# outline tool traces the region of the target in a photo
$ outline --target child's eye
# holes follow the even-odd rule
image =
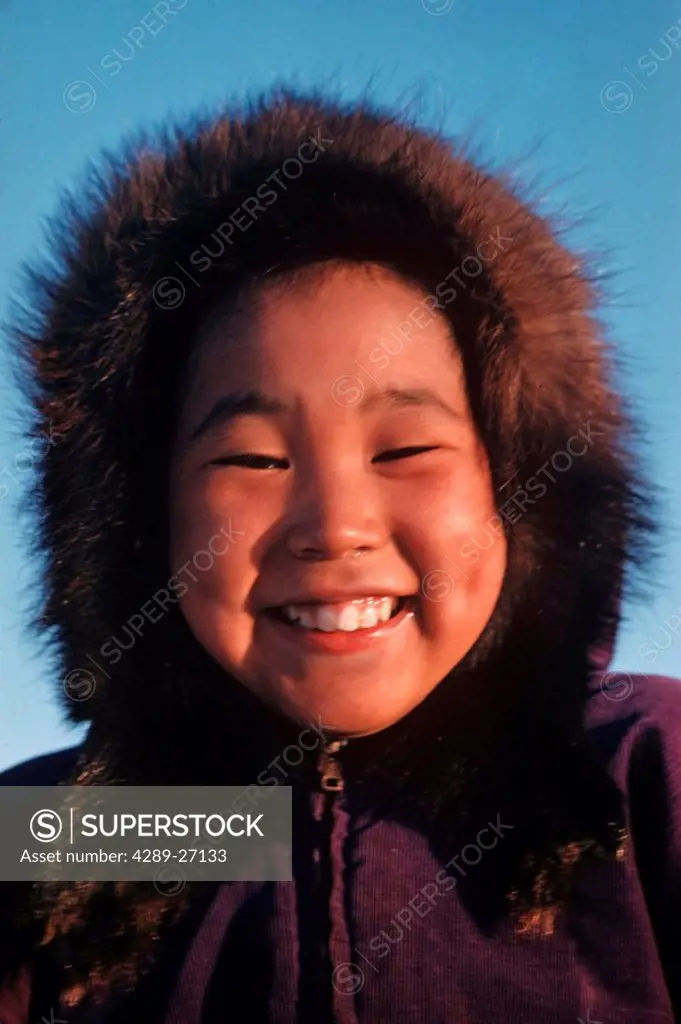
[[[210,465],[221,465],[225,466],[229,465],[256,470],[285,469],[289,468],[290,463],[288,459],[261,454],[249,453],[239,453],[235,454],[223,456],[210,461]]]
[[[392,461],[400,459],[407,458],[430,451],[436,450],[438,446],[434,445],[428,446],[416,446],[406,447],[385,451],[374,457],[373,462],[379,462]]]

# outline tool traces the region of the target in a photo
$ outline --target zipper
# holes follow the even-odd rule
[[[319,842],[316,852],[321,888],[318,892],[323,893],[325,938],[319,946],[320,964],[320,977],[326,977],[316,1017],[337,1024],[357,1024],[354,1008],[354,995],[340,993],[334,979],[336,969],[352,960],[345,913],[343,847],[348,826],[348,814],[339,798],[345,788],[344,772],[338,756],[348,743],[348,738],[337,738],[324,743],[318,756],[319,788],[313,797],[314,815],[320,827]]]
[[[318,765],[320,777],[320,787],[324,792],[335,793],[343,791],[344,787],[344,781],[342,767],[336,755],[349,743],[346,737],[329,741],[325,743],[321,751]]]

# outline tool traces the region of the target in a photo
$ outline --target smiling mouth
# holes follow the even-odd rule
[[[308,631],[314,633],[349,633],[371,631],[389,622],[415,603],[415,595],[399,597],[380,596],[360,598],[337,603],[319,603],[293,604],[267,609],[265,613],[270,617],[294,630]]]

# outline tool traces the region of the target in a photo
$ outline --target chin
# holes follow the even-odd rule
[[[410,712],[419,701],[387,707],[384,697],[376,706],[351,704],[346,701],[329,701],[326,694],[325,699],[317,700],[283,699],[279,693],[273,700],[280,712],[302,726],[307,726],[311,722],[318,722],[325,732],[350,737],[367,736],[381,731],[390,727]]]

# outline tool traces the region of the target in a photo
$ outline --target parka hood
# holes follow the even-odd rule
[[[213,302],[270,276],[315,261],[341,258],[386,264],[441,299],[460,345],[473,414],[490,459],[501,527],[509,539],[509,566],[499,605],[475,649],[407,719],[363,744],[362,771],[376,771],[404,798],[434,814],[449,813],[472,777],[494,778],[495,792],[532,809],[535,868],[543,853],[589,837],[606,841],[603,822],[617,820],[615,796],[600,784],[578,738],[584,703],[616,626],[617,610],[650,529],[633,454],[634,430],[621,398],[613,388],[614,360],[596,319],[597,294],[586,265],[563,245],[510,179],[474,165],[458,145],[373,107],[280,91],[257,102],[135,140],[120,155],[104,157],[56,218],[50,267],[38,272],[15,343],[24,363],[36,434],[49,435],[35,497],[39,547],[45,558],[45,598],[38,624],[51,635],[61,670],[55,681],[70,720],[92,722],[79,771],[80,782],[195,783],[253,779],[288,727],[260,709],[198,646],[174,602],[152,623],[148,610],[169,579],[165,493],[169,446],[192,333]]]

